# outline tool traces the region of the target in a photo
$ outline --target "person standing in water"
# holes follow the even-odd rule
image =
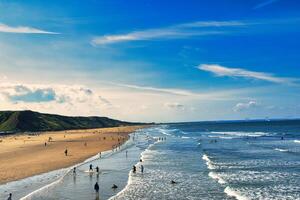
[[[10,193],[8,198],[6,199],[8,200],[12,200],[12,193]]]
[[[76,167],[74,167],[73,170],[73,174],[76,174]]]
[[[128,151],[126,149],[126,159],[128,156]]]
[[[140,166],[141,172],[142,174],[144,171],[144,166],[142,165]]]
[[[96,193],[99,193],[99,185],[97,181],[94,186],[94,191],[95,189]]]
[[[97,165],[96,170],[96,172],[99,173],[99,167]]]
[[[89,171],[93,171],[93,165],[91,163],[89,166]]]
[[[133,173],[136,173],[136,166],[134,165],[132,169]]]

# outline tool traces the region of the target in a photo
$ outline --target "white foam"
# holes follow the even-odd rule
[[[264,132],[221,132],[213,131],[209,133],[213,134],[226,135],[234,136],[243,137],[258,137],[270,135],[268,133]]]
[[[184,136],[180,137],[184,139],[189,139],[191,137]]]
[[[233,197],[234,197],[238,200],[248,200],[248,198],[241,195],[238,191],[234,190],[228,186],[224,189],[224,191],[228,196]]]
[[[205,153],[202,157],[202,159],[206,161],[206,166],[207,164],[208,169],[213,170],[211,169],[216,169],[212,162],[206,154]]]
[[[217,180],[219,184],[220,182],[220,184],[224,184],[227,182],[216,173],[214,172],[209,172],[209,174],[208,175],[213,179]]]
[[[202,159],[208,162],[210,162],[210,159],[209,158],[205,153],[202,157]]]
[[[285,149],[275,148],[274,150],[282,152],[287,152],[289,150]]]
[[[294,140],[295,143],[300,143],[300,140]]]

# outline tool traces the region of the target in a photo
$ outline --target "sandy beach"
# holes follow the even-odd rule
[[[44,132],[36,135],[28,134],[4,136],[0,138],[0,184],[20,179],[34,175],[66,167],[68,167],[81,162],[97,153],[112,149],[115,146],[121,144],[127,140],[131,132],[143,127],[141,126],[130,126],[126,127],[106,128],[97,129],[77,130],[50,132]],[[68,148],[68,155],[66,156],[64,152]]]

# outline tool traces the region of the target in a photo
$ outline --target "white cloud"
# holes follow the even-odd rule
[[[268,73],[251,71],[239,68],[230,68],[215,64],[202,64],[197,67],[197,68],[201,70],[210,72],[216,75],[217,76],[239,77],[248,78],[266,81],[276,83],[292,83],[296,80],[295,79],[289,78],[277,77],[272,74]]]
[[[182,104],[177,102],[167,102],[169,103],[165,103],[164,106],[171,109],[184,110],[185,108],[186,107]]]
[[[7,24],[0,23],[0,32],[9,33],[14,33],[31,34],[58,34],[60,33],[52,32],[51,32],[35,28],[31,27],[24,26],[20,26],[14,27],[6,25]]]
[[[255,6],[254,9],[258,9],[266,6],[276,2],[280,0],[266,0],[268,1],[264,1]]]
[[[115,35],[108,35],[96,37],[92,40],[92,45],[100,45],[116,43],[120,42],[133,41],[145,40],[164,39],[173,39],[190,37],[195,36],[202,36],[209,35],[224,34],[224,31],[206,30],[201,30],[197,28],[210,27],[227,27],[242,26],[247,24],[237,21],[200,21],[198,22],[186,23],[177,25],[159,28],[153,29],[148,29],[139,31],[135,31],[123,34]]]
[[[0,83],[0,100],[1,102],[0,109],[4,110],[8,110],[10,109],[14,110],[27,109],[35,110],[43,112],[51,112],[53,113],[77,115],[77,114],[84,115],[99,115],[102,110],[112,106],[107,99],[104,103],[104,98],[100,97],[99,93],[93,91],[85,86],[75,85],[74,86],[49,84],[45,85],[29,84],[5,83]]]
[[[257,102],[252,100],[253,101],[251,101],[244,103],[238,103],[234,106],[233,110],[236,112],[244,111],[247,110],[255,108],[259,105],[258,104]]]

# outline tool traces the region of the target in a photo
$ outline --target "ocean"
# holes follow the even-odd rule
[[[258,200],[276,199],[280,200],[289,199],[300,199],[300,120],[278,120],[274,121],[208,122],[167,124],[150,127],[136,131],[131,137],[119,150],[105,152],[101,158],[96,156],[78,165],[76,174],[72,174],[72,167],[32,177],[0,186],[0,199],[5,198],[8,192],[12,191],[16,199],[41,199],[45,200],[64,199],[76,200],[89,199],[131,200],[142,199],[185,199],[189,200],[196,199],[206,200],[232,199],[245,200],[249,199]],[[94,166],[99,166],[100,170],[99,174],[87,172],[90,163]],[[93,187],[95,182],[99,182],[100,190],[99,194],[95,193]],[[137,165],[137,172],[133,173],[131,169],[133,165]],[[110,188],[114,184],[118,185],[117,189]],[[140,169],[140,165],[144,165],[144,173]]]

